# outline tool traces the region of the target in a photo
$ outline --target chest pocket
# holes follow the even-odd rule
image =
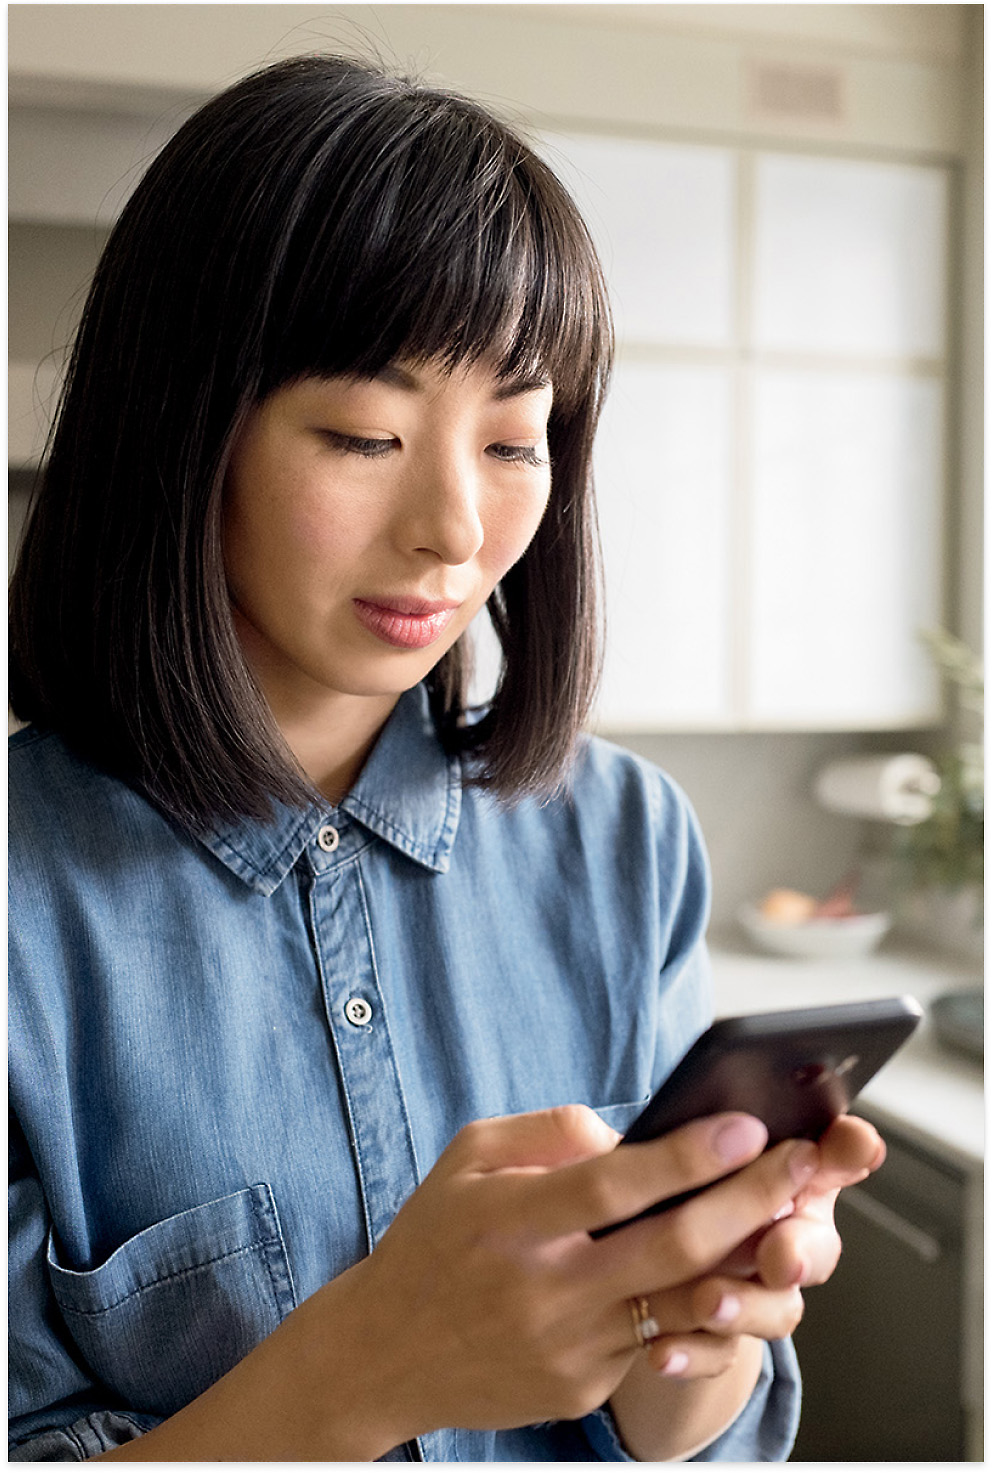
[[[75,1271],[60,1264],[54,1239],[49,1239],[48,1268],[55,1297],[72,1337],[92,1371],[125,1400],[126,1407],[168,1416],[189,1402],[236,1364],[296,1306],[296,1295],[273,1196],[268,1184],[259,1184],[156,1223],[123,1244],[106,1262],[89,1271]]]

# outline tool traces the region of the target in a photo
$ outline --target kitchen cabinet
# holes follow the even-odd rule
[[[939,379],[880,371],[761,368],[750,376],[752,476],[749,526],[748,651],[747,719],[764,727],[872,727],[925,725],[933,716],[937,697],[935,672],[915,632],[940,625],[942,422],[942,387]]]
[[[948,176],[943,169],[854,160],[760,153],[754,160],[753,342],[758,350],[939,358],[945,350],[945,302]]]
[[[618,364],[599,439],[596,472],[607,579],[608,647],[598,724],[606,730],[880,730],[918,727],[939,719],[939,690],[917,632],[942,623],[948,177],[941,167],[617,138],[546,136],[543,149],[576,193],[605,262],[618,328]]]
[[[866,1182],[841,1194],[835,1216],[845,1250],[832,1280],[809,1293],[807,1312],[794,1337],[803,1377],[803,1409],[793,1462],[958,1462],[968,1458],[961,1323],[965,1292],[964,1232],[966,1183],[961,1171],[889,1131],[886,1164]]]

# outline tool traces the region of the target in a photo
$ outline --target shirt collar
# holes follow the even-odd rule
[[[401,696],[352,789],[337,807],[316,802],[303,812],[277,804],[271,821],[239,820],[229,824],[219,824],[197,835],[203,844],[241,880],[264,895],[273,894],[322,825],[345,813],[397,850],[428,869],[441,873],[448,869],[461,808],[462,780],[460,760],[445,754],[435,730],[424,686],[419,686]]]

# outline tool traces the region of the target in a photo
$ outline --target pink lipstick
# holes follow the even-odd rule
[[[425,649],[440,638],[450,621],[458,605],[445,602],[400,598],[381,603],[356,597],[352,602],[358,619],[369,632],[389,645],[404,649]]]

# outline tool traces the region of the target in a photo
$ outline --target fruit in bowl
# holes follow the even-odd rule
[[[757,905],[743,906],[738,914],[740,924],[753,942],[764,950],[781,955],[812,958],[865,956],[877,947],[892,923],[888,912],[859,912],[855,904],[856,882],[846,880],[822,900],[802,892],[785,888],[772,889]]]
[[[771,890],[760,903],[757,910],[761,917],[768,922],[778,925],[796,925],[807,921],[815,914],[817,903],[814,897],[798,891],[784,888]]]

